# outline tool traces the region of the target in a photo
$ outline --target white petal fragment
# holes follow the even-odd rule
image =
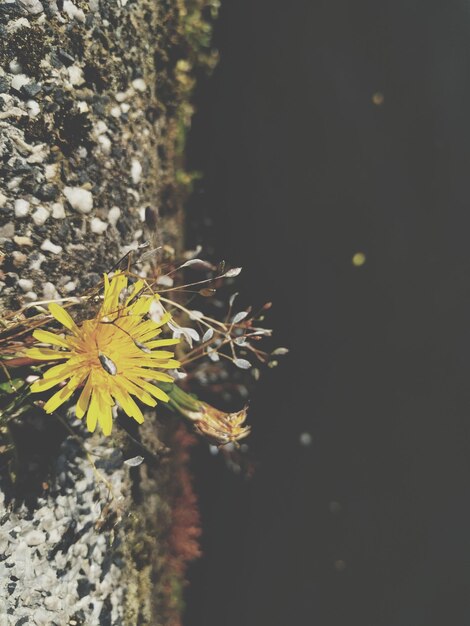
[[[232,324],[237,324],[248,316],[248,312],[244,311],[238,313],[233,317],[232,322]]]
[[[221,277],[230,278],[238,276],[241,272],[242,271],[242,267],[237,267],[239,268],[233,268],[224,273]]]
[[[140,465],[144,461],[144,457],[140,456],[135,456],[124,461],[124,465],[125,464],[130,467],[135,467]]]
[[[242,369],[250,369],[252,365],[248,360],[240,358],[238,358],[233,361],[236,366]]]
[[[204,334],[202,338],[202,342],[204,343],[213,338],[214,332],[213,328],[208,328]]]

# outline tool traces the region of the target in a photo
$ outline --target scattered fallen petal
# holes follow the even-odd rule
[[[180,269],[187,267],[194,266],[198,266],[202,268],[213,269],[213,265],[208,262],[200,259],[191,259],[183,263],[180,267]]]
[[[232,322],[232,324],[234,324],[238,323],[244,319],[248,316],[248,312],[247,311],[243,311],[238,313],[233,317]]]
[[[229,306],[232,307],[236,298],[239,294],[239,292],[236,292],[230,297],[229,302]]]
[[[204,315],[201,311],[195,310],[193,310],[189,312],[189,316],[191,320],[199,320],[203,318],[204,316]]]
[[[241,272],[242,271],[242,267],[237,267],[239,268],[233,268],[224,273],[221,277],[229,278],[238,276]]]
[[[248,360],[240,358],[237,358],[233,361],[236,366],[242,369],[247,369],[251,368],[252,365]]]
[[[204,334],[202,338],[202,341],[203,343],[208,341],[212,338],[214,334],[214,330],[212,328],[208,328]]]
[[[125,464],[130,467],[135,467],[140,465],[144,461],[144,457],[140,456],[135,456],[124,461],[124,465]]]

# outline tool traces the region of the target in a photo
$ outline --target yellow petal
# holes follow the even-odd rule
[[[76,418],[82,419],[87,409],[89,403],[90,397],[92,390],[92,374],[88,378],[86,383],[81,393],[77,403],[76,410]]]
[[[112,393],[116,400],[129,417],[133,417],[138,423],[143,423],[144,419],[143,415],[141,411],[135,402],[124,388],[123,388],[117,380],[115,386],[114,384]]]
[[[152,360],[149,355],[144,359],[139,360],[139,366],[146,367],[164,369],[174,369],[178,368],[181,364],[180,362],[172,359],[165,361],[160,362],[156,360]]]
[[[158,399],[167,402],[170,400],[169,396],[162,390],[157,386],[151,383],[136,377],[132,379],[134,383],[146,391],[150,394],[155,396]]]
[[[72,359],[68,359],[66,363],[59,364],[48,369],[44,374],[45,379],[61,377],[64,379],[71,378],[78,368],[79,369],[83,367],[81,361],[75,362],[73,358]]]
[[[61,347],[70,348],[69,343],[65,339],[58,335],[48,331],[40,329],[36,329],[33,333],[33,337],[40,342],[48,344],[55,345]]]
[[[52,413],[60,406],[70,398],[74,391],[76,387],[69,387],[69,385],[66,385],[52,396],[46,403],[44,406],[44,410],[48,413]]]
[[[178,344],[181,341],[180,338],[174,338],[170,339],[161,339],[145,343],[143,342],[145,346],[146,347],[150,349]]]
[[[119,312],[119,296],[122,290],[127,287],[127,277],[120,272],[115,274],[108,285],[105,283],[105,287],[104,300],[100,312],[100,316],[113,315],[117,315]]]
[[[106,297],[106,294],[109,289],[109,285],[110,283],[108,275],[105,272],[103,276],[104,284],[104,294]]]
[[[156,401],[145,391],[141,388],[125,377],[121,377],[120,382],[127,392],[136,396],[139,400],[152,407],[156,405]]]
[[[31,392],[35,393],[45,391],[55,386],[64,380],[62,377],[51,379],[44,379],[37,380],[32,384],[30,388]]]
[[[165,373],[142,368],[140,367],[133,367],[126,370],[126,375],[142,377],[148,379],[154,380],[158,380],[164,382],[174,382],[174,378],[169,375]]]
[[[130,305],[131,301],[135,298],[137,299],[136,296],[145,288],[145,284],[144,280],[140,279],[138,279],[134,284],[132,290],[132,291],[129,296],[126,300],[125,305],[127,307],[129,307],[129,310],[132,310],[132,304]]]
[[[151,296],[142,295],[136,299],[135,303],[129,307],[129,311],[131,315],[144,316],[149,312],[153,299]]]
[[[87,413],[86,424],[87,422],[87,428],[90,432],[94,432],[98,420],[99,414],[99,406],[95,391],[93,392],[90,403]]]
[[[55,360],[68,359],[71,354],[70,352],[60,351],[48,348],[31,348],[26,350],[25,349],[25,354],[31,358],[38,360]]]
[[[100,396],[104,403],[112,407],[115,403],[112,398],[108,390],[106,389],[100,389]]]
[[[142,337],[147,337],[148,335],[149,340],[158,335],[162,332],[161,328],[159,324],[151,320],[146,320],[135,327],[132,332],[132,336],[142,342],[143,341]]]
[[[174,352],[159,350],[155,350],[150,353],[146,353],[147,357],[152,359],[161,360],[170,359],[174,356]]]
[[[52,316],[64,326],[75,334],[78,334],[78,329],[75,323],[67,311],[62,307],[55,303],[51,303],[48,308]]]
[[[107,436],[111,435],[113,421],[112,420],[112,411],[111,407],[108,402],[106,402],[103,395],[99,390],[96,394],[99,408],[98,421],[102,429],[104,435]]]
[[[153,336],[158,335],[161,331],[161,327],[167,323],[172,317],[170,313],[166,312],[158,322],[151,320],[147,320],[138,325],[135,329],[135,336],[143,336],[154,331],[159,330]]]

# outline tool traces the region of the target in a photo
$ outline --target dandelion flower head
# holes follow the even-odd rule
[[[87,429],[93,433],[98,422],[105,436],[111,434],[113,418],[113,407],[118,404],[127,414],[141,424],[144,420],[142,412],[132,396],[148,406],[155,406],[158,400],[168,402],[169,396],[152,381],[173,382],[173,378],[162,370],[175,368],[179,366],[172,352],[160,349],[178,343],[180,339],[159,339],[163,326],[172,317],[167,313],[157,322],[147,317],[152,303],[159,295],[145,295],[145,282],[139,279],[128,290],[128,277],[119,271],[110,279],[104,275],[104,294],[101,306],[96,316],[77,325],[64,308],[55,303],[49,305],[50,314],[69,331],[63,335],[37,328],[33,334],[36,340],[52,347],[36,346],[27,351],[28,356],[37,360],[62,362],[47,369],[41,379],[34,382],[30,391],[42,392],[58,385],[63,385],[44,405],[45,412],[51,413],[68,400],[76,390],[81,389],[76,406],[76,416],[81,419],[86,415]]]

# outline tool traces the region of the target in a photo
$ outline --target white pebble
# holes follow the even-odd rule
[[[130,106],[129,104],[124,102],[120,106],[121,110],[125,115],[130,110]]]
[[[40,253],[39,252],[38,257],[38,258],[30,262],[30,264],[29,268],[32,270],[39,270],[41,266],[41,265],[46,258],[45,256]]]
[[[121,212],[120,208],[116,206],[114,206],[109,210],[107,218],[109,222],[112,226],[116,226],[117,222],[119,219]]]
[[[90,191],[84,189],[80,187],[65,187],[63,192],[68,201],[72,207],[74,209],[83,214],[87,214],[92,210],[93,206],[93,197]]]
[[[27,201],[23,199],[17,199],[14,203],[14,209],[15,217],[20,218],[27,216],[29,212],[30,208],[30,203]]]
[[[41,109],[39,104],[34,100],[28,100],[26,104],[26,109],[27,107],[29,117],[33,118],[37,116],[40,113]]]
[[[120,103],[125,101],[127,99],[128,95],[128,93],[126,92],[117,92],[115,95],[115,97],[116,101]]]
[[[27,292],[32,290],[33,286],[33,281],[29,279],[18,279],[18,284],[23,291]]]
[[[36,293],[32,291],[28,291],[25,295],[25,299],[29,300],[30,301],[34,301],[38,299],[38,297]]]
[[[63,9],[70,19],[74,19],[77,21],[84,23],[85,21],[85,15],[82,9],[77,8],[70,0],[64,0],[63,5]]]
[[[27,260],[27,255],[19,251],[14,250],[12,253],[14,267],[19,267],[23,265]]]
[[[132,81],[132,87],[136,90],[141,92],[145,91],[147,87],[145,82],[143,78],[138,78]]]
[[[59,542],[61,538],[61,534],[57,528],[51,528],[49,535],[49,543],[54,544]],[[36,377],[37,380],[40,377]],[[54,521],[55,523],[55,519],[54,517]],[[33,382],[35,381],[30,381]]]
[[[96,234],[103,234],[106,230],[108,226],[108,224],[97,217],[95,217],[91,219],[90,224],[91,231]]]
[[[44,299],[49,300],[55,300],[60,298],[60,295],[57,290],[54,284],[50,282],[46,282],[43,286],[43,293]]]
[[[69,67],[68,66],[67,70],[69,77],[69,81],[72,85],[77,86],[82,85],[85,81],[82,69],[78,65],[73,65]]]
[[[33,15],[37,15],[43,12],[44,8],[39,0],[17,0],[17,3],[25,10],[29,13]]]
[[[107,135],[103,134],[98,136],[98,141],[102,149],[103,153],[107,155],[110,154],[112,145],[111,141]]]
[[[46,538],[45,533],[37,530],[32,530],[26,534],[25,539],[28,546],[36,546],[40,545],[45,542]]]
[[[44,599],[44,605],[47,610],[57,612],[61,610],[62,608],[62,603],[59,598],[58,598],[54,596],[49,596]]]
[[[29,82],[29,77],[24,74],[15,74],[17,75],[13,77],[11,81],[11,87],[12,89],[16,89],[16,91],[19,91],[23,85],[27,85]]]
[[[45,177],[48,181],[52,180],[56,177],[58,169],[58,164],[56,163],[45,164],[44,171]]]
[[[10,73],[15,74],[13,75],[21,74],[23,70],[22,66],[21,65],[17,60],[18,59],[13,59],[9,64],[9,69]]]
[[[41,608],[37,608],[34,612],[34,624],[37,626],[48,626],[52,623],[50,622],[51,617],[50,613],[45,609]]]
[[[116,118],[119,118],[121,115],[121,111],[120,107],[116,106],[110,110],[111,115]]]
[[[107,132],[108,131],[108,127],[104,121],[100,120],[98,120],[95,125],[94,129],[96,134],[99,135]]]
[[[134,184],[138,184],[140,182],[142,173],[142,167],[139,161],[135,159],[132,159],[131,170],[131,176],[134,183]]]
[[[7,30],[9,33],[13,33],[20,29],[21,28],[31,28],[31,24],[30,24],[29,20],[24,17],[20,17],[19,19],[15,20],[11,20],[7,25]],[[22,0],[18,0],[18,4],[22,4],[21,3]]]
[[[47,209],[40,205],[32,215],[32,218],[34,222],[37,226],[41,226],[46,222],[49,217],[49,213]]]
[[[77,107],[80,113],[85,113],[89,112],[89,108],[87,103],[84,101],[80,101],[78,102],[77,103]]]
[[[23,246],[32,247],[33,243],[30,237],[26,236],[15,236],[14,235],[13,240],[16,244],[17,245],[21,247]]]
[[[7,183],[7,188],[12,191],[18,188],[19,187],[21,182],[22,182],[22,178],[18,176],[13,178]],[[22,115],[23,114],[20,109],[16,108],[20,113],[18,113],[18,115]],[[16,115],[16,110],[15,113]]]
[[[63,290],[68,293],[75,291],[76,287],[76,283],[73,281],[69,281],[63,286]]]
[[[29,83],[30,79],[24,74],[16,74],[13,78],[11,82],[11,87],[16,90],[18,91],[22,88],[21,87]]]
[[[41,245],[40,248],[44,251],[50,252],[54,254],[58,254],[62,251],[62,247],[53,243],[49,239],[45,239]]]
[[[45,159],[49,152],[49,147],[45,144],[38,144],[33,147],[31,155],[27,157],[26,161],[31,164],[38,163],[42,163]]]
[[[55,219],[64,219],[66,216],[64,206],[62,202],[57,202],[52,204],[52,217]]]
[[[0,190],[0,208],[2,208],[6,205],[7,199],[7,198]]]

